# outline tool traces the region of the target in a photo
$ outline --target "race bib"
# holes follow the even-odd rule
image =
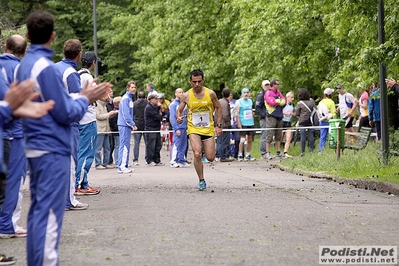
[[[192,116],[192,122],[194,126],[195,127],[199,128],[208,127],[210,126],[210,119],[208,111],[203,113],[193,113]]]
[[[253,117],[253,113],[252,110],[245,110],[243,113],[244,120],[245,119],[251,119]]]

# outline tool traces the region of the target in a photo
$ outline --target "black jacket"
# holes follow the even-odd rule
[[[265,119],[266,115],[267,115],[266,111],[266,107],[264,101],[264,97],[265,91],[262,89],[258,94],[256,100],[255,107],[255,111],[258,115],[260,119]]]
[[[147,132],[147,130],[152,131],[156,131],[160,130],[161,126],[162,116],[159,111],[160,111],[160,107],[156,106],[154,106],[150,103],[147,103],[147,104],[144,111],[144,118],[145,126],[144,128]]]
[[[138,100],[134,102],[133,116],[133,120],[136,125],[136,126],[138,129],[138,131],[144,131],[144,111],[147,104],[147,100],[145,99],[138,99]]]

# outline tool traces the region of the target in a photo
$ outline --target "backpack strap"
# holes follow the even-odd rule
[[[84,68],[83,68],[78,71],[78,72],[81,77],[82,74],[86,74],[84,73],[91,75],[90,71],[88,69]]]
[[[302,101],[298,101],[301,103],[308,109],[311,114],[312,112],[308,106],[301,100]]]

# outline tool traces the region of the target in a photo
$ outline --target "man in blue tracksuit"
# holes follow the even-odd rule
[[[109,83],[102,83],[95,87],[89,83],[82,90],[81,94],[74,99],[66,92],[60,73],[51,60],[53,53],[50,47],[55,38],[54,25],[54,18],[49,12],[37,11],[29,15],[27,19],[27,36],[31,43],[25,56],[21,61],[16,77],[20,81],[32,78],[35,82],[35,89],[40,95],[39,102],[51,99],[55,101],[54,109],[40,119],[23,119],[23,127],[25,139],[25,153],[31,169],[30,179],[31,205],[28,216],[27,256],[28,266],[39,265],[58,265],[58,250],[70,174],[71,136],[71,123],[79,121],[85,113],[89,104],[109,92],[112,87]]]
[[[129,81],[126,86],[127,92],[123,96],[119,106],[119,111],[117,125],[118,125],[120,146],[119,145],[118,163],[117,161],[118,167],[117,173],[130,173],[134,170],[128,168],[130,150],[130,146],[131,130],[138,130],[133,120],[133,96],[136,91],[137,87],[137,83],[134,81]]]
[[[27,117],[38,118],[46,114],[51,107],[52,109],[53,103],[34,103],[30,100],[27,100],[32,93],[35,83],[32,81],[26,81],[17,85],[12,85],[8,91],[6,79],[1,73],[0,75],[0,134],[1,136],[3,127],[8,128],[13,121],[12,114],[18,117]],[[4,162],[3,151],[3,139],[0,137],[0,210],[2,209],[5,197],[6,187],[6,177],[7,167]],[[16,260],[12,257],[8,257],[3,254],[0,257],[0,265],[11,265],[16,263]],[[15,113],[23,107],[17,108],[23,103],[25,106],[25,111],[18,114]],[[30,106],[25,105],[29,102]],[[0,64],[0,70],[2,67],[0,62]]]
[[[173,130],[173,141],[172,146],[170,150],[170,166],[175,168],[180,167],[187,167],[191,166],[187,161],[185,155],[186,150],[188,142],[187,133],[187,118],[184,118],[183,123],[180,124],[177,122],[176,113],[179,106],[181,97],[183,94],[183,89],[179,88],[175,90],[175,100],[171,104],[169,108],[170,112],[170,122],[172,126]],[[184,109],[182,116],[186,117],[187,109]]]
[[[88,176],[94,158],[97,141],[96,109],[95,104],[91,104],[88,108],[83,118],[79,122],[79,138],[78,161],[76,171],[76,185],[75,183],[76,190],[75,195],[96,195],[100,193],[100,190],[89,185]],[[88,51],[83,53],[81,57],[82,68],[78,72],[80,76],[81,84],[82,89],[87,83],[93,83],[93,77],[91,73],[95,68],[96,65],[100,60],[94,52]]]
[[[56,68],[59,70],[62,75],[62,79],[65,86],[66,91],[70,94],[77,94],[81,92],[81,88],[80,77],[76,69],[77,65],[80,60],[82,52],[82,46],[80,41],[75,39],[70,39],[65,42],[64,47],[64,58],[59,62],[55,64]],[[74,121],[71,125],[71,156],[70,179],[68,193],[65,210],[83,210],[88,208],[88,204],[79,202],[74,195],[75,191],[76,175],[76,170],[78,158],[79,132],[79,123]]]
[[[26,237],[27,233],[26,230],[18,226],[17,223],[20,217],[22,200],[22,186],[26,178],[27,162],[24,151],[23,142],[24,144],[23,135],[22,124],[20,120],[14,120],[9,129],[3,132],[3,137],[4,141],[9,141],[10,149],[9,157],[6,163],[8,168],[7,177],[7,185],[5,202],[0,214],[0,238],[22,237]],[[9,86],[14,80],[15,71],[20,63],[20,59],[25,53],[27,45],[26,41],[21,35],[14,35],[7,38],[5,48],[5,53],[0,56],[0,62],[2,65],[1,71],[5,74],[6,86]]]

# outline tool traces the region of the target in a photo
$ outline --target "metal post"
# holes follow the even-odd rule
[[[386,73],[386,66],[380,62],[379,67],[379,72],[380,92],[380,96],[381,128],[382,152],[383,160],[383,164],[386,165],[388,164],[389,147],[388,126],[388,105],[387,88],[385,83]],[[378,9],[378,33],[379,45],[385,44],[384,16],[384,5],[383,0],[379,0]]]
[[[96,0],[93,0],[93,31],[94,47],[94,51],[98,58],[97,38],[97,23],[96,6]],[[96,78],[97,76],[98,78],[98,63],[97,61],[94,72]]]
[[[337,136],[337,148],[336,152],[337,156],[337,160],[341,159],[340,158],[340,153],[341,149],[340,144],[341,140],[340,142],[341,136],[340,137],[341,133],[341,122],[339,122],[335,123],[335,126],[338,127]]]

